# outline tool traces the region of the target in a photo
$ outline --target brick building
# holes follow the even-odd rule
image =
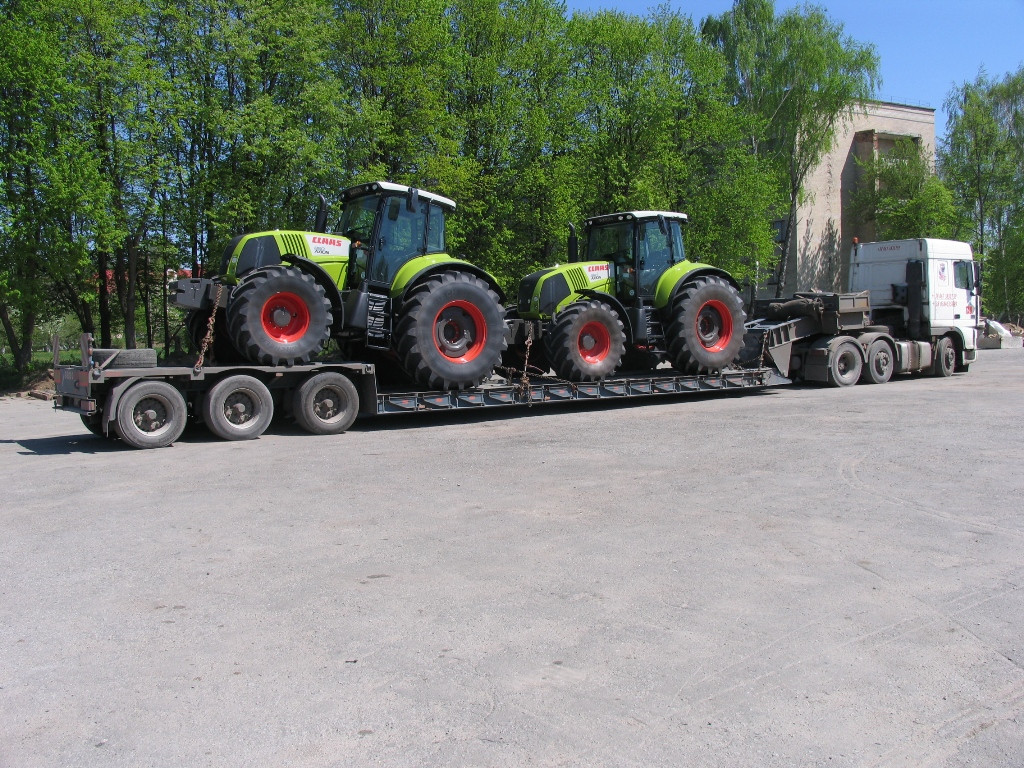
[[[783,295],[788,295],[795,291],[815,289],[834,291],[845,291],[852,241],[855,236],[865,243],[876,239],[872,226],[856,221],[850,210],[850,197],[860,182],[860,171],[854,159],[881,155],[892,147],[898,138],[909,138],[925,146],[933,159],[935,152],[935,109],[884,102],[870,102],[864,110],[858,112],[839,129],[832,149],[805,182],[805,202],[799,207],[787,265]]]

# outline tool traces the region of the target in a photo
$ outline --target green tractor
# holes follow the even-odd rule
[[[575,381],[598,381],[621,369],[651,369],[666,360],[678,371],[688,375],[719,371],[733,362],[741,352],[746,317],[736,282],[726,271],[685,259],[681,229],[688,217],[680,212],[636,211],[592,217],[584,223],[584,256],[580,259],[578,238],[573,228],[569,240],[569,263],[533,273],[520,282],[517,306],[508,316],[513,342],[505,357],[506,366],[522,365],[525,360],[542,369],[549,365],[559,377]]]
[[[172,285],[172,303],[187,310],[187,326],[197,348],[203,342],[211,315],[216,312],[213,355],[221,364],[245,361],[265,365],[293,365],[309,362],[333,336],[350,358],[396,362],[415,383],[431,389],[460,389],[476,385],[491,374],[507,345],[502,292],[492,276],[472,264],[446,254],[445,216],[456,208],[452,200],[425,191],[387,182],[374,182],[353,187],[342,192],[343,212],[335,233],[327,232],[327,207],[323,200],[312,232],[278,230],[237,236],[225,249],[218,277],[181,280]]]

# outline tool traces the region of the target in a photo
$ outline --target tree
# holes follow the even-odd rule
[[[725,54],[730,70],[728,81],[733,88],[736,101],[762,119],[763,135],[752,138],[753,151],[768,153],[777,170],[779,182],[788,203],[783,249],[778,268],[777,296],[781,296],[798,206],[802,197],[807,176],[832,146],[837,126],[873,95],[878,79],[878,58],[873,46],[860,44],[844,34],[843,26],[830,20],[823,9],[813,6],[799,7],[776,17],[771,0],[736,0],[731,11],[704,20],[701,27],[704,38]]]
[[[876,239],[882,240],[927,237],[949,238],[953,236],[956,214],[952,194],[942,181],[933,173],[930,159],[923,146],[907,138],[899,138],[889,153],[863,161],[857,160],[862,175],[860,188],[854,193],[851,203],[855,214],[864,221],[874,224]]]
[[[1006,317],[1024,310],[1024,246],[1018,229],[1024,220],[1024,74],[1023,68],[998,82],[981,73],[973,82],[963,84],[952,90],[945,104],[949,113],[949,129],[940,151],[939,164],[941,175],[952,190],[963,224],[961,237],[969,237],[983,264],[986,288],[983,298],[986,311]]]

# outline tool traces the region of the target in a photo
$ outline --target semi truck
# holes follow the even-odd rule
[[[358,416],[595,401],[716,392],[750,391],[795,382],[817,382],[837,387],[884,383],[897,373],[931,374],[942,377],[967,370],[976,357],[981,292],[980,273],[967,244],[931,239],[854,244],[849,273],[849,291],[841,293],[814,291],[796,293],[786,301],[755,302],[753,319],[745,325],[740,358],[719,370],[688,374],[665,366],[643,371],[619,372],[595,381],[573,381],[549,371],[540,375],[507,367],[478,385],[463,388],[384,385],[371,361],[264,363],[253,362],[187,366],[158,365],[156,351],[95,349],[90,335],[81,336],[81,364],[60,365],[55,351],[55,408],[79,414],[85,427],[97,435],[115,437],[133,448],[163,447],[177,441],[189,420],[205,424],[215,435],[230,440],[252,439],[263,433],[276,415],[288,416],[312,434],[337,434],[346,431]]]

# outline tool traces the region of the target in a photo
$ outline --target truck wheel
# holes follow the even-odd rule
[[[157,366],[157,354],[154,349],[145,348],[141,349],[92,349],[92,361],[97,364],[102,364],[114,357],[114,359],[104,367],[112,369],[127,368],[151,368]]]
[[[186,408],[184,399],[180,391],[165,381],[143,380],[131,386],[123,393],[117,407],[117,417],[114,424],[117,435],[127,444],[135,448],[158,448],[170,445],[179,437],[184,429],[186,420]]]
[[[329,372],[315,375],[303,382],[295,392],[293,403],[293,414],[298,424],[309,433],[322,435],[342,434],[351,426],[357,416],[359,401],[357,389],[349,378],[339,373]]]
[[[231,341],[229,335],[226,310],[218,308],[211,348],[208,353],[216,363],[225,365],[243,362],[243,358]],[[187,313],[185,322],[190,341],[193,345],[196,355],[200,350],[208,329],[209,311],[192,310]]]
[[[831,386],[840,387],[850,386],[858,382],[861,376],[863,365],[861,354],[856,343],[852,341],[845,341],[835,346],[830,352],[828,359],[828,369],[827,376],[828,382]]]
[[[80,414],[80,417],[83,424],[88,430],[91,433],[96,436],[106,438],[107,436],[104,432],[103,425],[99,414],[94,414],[90,415]]]
[[[932,372],[935,377],[949,377],[953,372],[956,365],[956,350],[954,345],[952,339],[947,336],[939,339],[935,346],[934,352]]]
[[[893,374],[894,362],[892,349],[887,342],[881,339],[877,339],[869,345],[866,355],[866,360],[860,378],[860,382],[879,384],[888,382]]]
[[[395,349],[407,374],[420,384],[433,389],[461,389],[481,383],[500,362],[507,345],[504,323],[504,311],[496,295],[483,280],[463,272],[448,271],[429,278],[413,292],[402,311],[394,335]]]
[[[209,430],[224,440],[242,440],[258,438],[267,428],[273,417],[274,408],[273,399],[269,390],[260,380],[248,375],[233,375],[219,381],[208,391],[203,401],[203,418]]]
[[[741,298],[735,288],[723,279],[715,276],[698,277],[680,289],[672,305],[670,322],[667,329],[669,358],[676,369],[688,375],[721,370],[733,362],[742,350],[746,316]]]
[[[547,356],[556,374],[562,378],[575,381],[594,381],[602,379],[614,372],[621,362],[625,349],[625,335],[622,322],[617,313],[607,304],[595,300],[573,304],[559,314],[551,332],[545,336]]]
[[[294,267],[283,266],[262,270],[246,280],[233,291],[227,307],[228,329],[235,346],[247,360],[267,365],[289,365],[306,363],[323,348],[330,335],[330,303],[322,287],[309,275]]]

